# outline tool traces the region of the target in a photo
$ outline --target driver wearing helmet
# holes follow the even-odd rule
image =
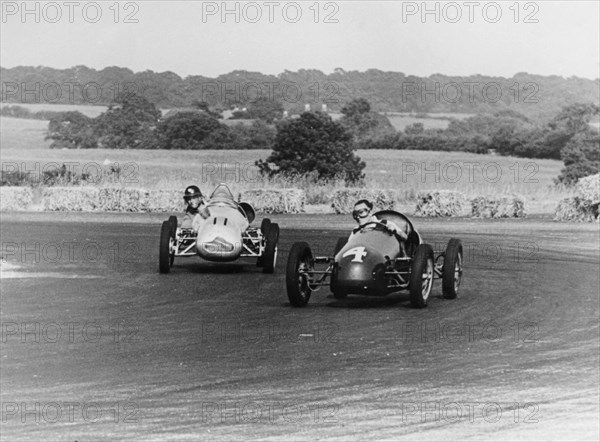
[[[191,185],[185,189],[183,198],[186,204],[185,214],[181,224],[181,228],[186,229],[192,229],[197,232],[201,220],[205,219],[209,216],[207,207],[203,207],[204,199],[199,187]]]
[[[407,239],[407,233],[390,220],[380,220],[372,213],[373,205],[370,201],[361,198],[354,206],[352,214],[353,218],[357,221],[358,227],[351,232],[350,238],[361,230],[366,224],[376,222],[385,225],[386,228],[398,238],[402,248],[403,248],[403,244]]]

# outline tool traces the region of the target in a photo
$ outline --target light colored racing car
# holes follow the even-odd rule
[[[255,212],[250,204],[243,202],[236,202],[228,187],[224,184],[219,184],[213,192],[206,204],[207,216],[200,224],[197,233],[192,229],[186,229],[179,227],[177,217],[173,216],[163,223],[161,228],[159,258],[159,273],[169,273],[176,257],[184,257],[199,256],[207,261],[220,262],[231,262],[243,257],[252,257],[257,258],[257,266],[262,267],[264,273],[273,273],[276,265],[279,234],[279,226],[267,218],[263,219],[260,228],[254,228],[249,226],[255,218]]]
[[[357,229],[350,239],[346,237],[338,239],[333,255],[329,256],[314,257],[309,245],[305,242],[296,242],[291,248],[288,259],[286,273],[287,296],[292,306],[303,307],[308,303],[311,293],[323,286],[328,286],[336,299],[344,298],[348,295],[382,296],[402,290],[409,290],[411,304],[418,308],[426,307],[433,283],[434,278],[442,278],[442,295],[448,299],[456,298],[462,277],[463,269],[463,251],[461,241],[456,238],[450,239],[445,251],[435,256],[430,245],[424,243],[407,216],[391,210],[376,212],[375,217],[382,221],[390,221],[409,233],[405,243],[400,245],[401,239],[388,229],[387,224],[380,222],[370,222]],[[323,270],[316,269],[315,264],[328,264]]]

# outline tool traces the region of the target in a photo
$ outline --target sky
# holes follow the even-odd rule
[[[454,2],[420,1],[265,1],[252,2],[168,1],[105,2],[69,1],[43,2],[1,1],[0,66],[7,68],[18,66],[46,66],[60,69],[80,65],[100,69],[110,66],[126,67],[136,72],[150,70],[157,72],[171,71],[181,76],[198,75],[213,77],[236,70],[256,71],[276,75],[286,70],[315,69],[330,73],[337,68],[362,71],[376,69],[420,76],[438,74],[467,76],[476,74],[509,77],[519,72],[543,75],[575,76],[592,79],[600,78],[600,1],[458,1]]]

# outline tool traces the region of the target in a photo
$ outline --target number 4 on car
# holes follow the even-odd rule
[[[435,257],[431,246],[423,242],[407,216],[391,210],[376,212],[375,217],[380,220],[386,220],[402,227],[407,233],[407,240],[403,240],[388,229],[384,222],[370,222],[360,227],[350,239],[344,237],[339,239],[331,256],[314,257],[310,247],[306,242],[294,243],[289,254],[286,271],[287,295],[292,306],[302,307],[307,304],[313,291],[328,285],[335,298],[342,299],[350,295],[382,296],[403,290],[408,290],[412,307],[423,308],[427,306],[434,279],[442,279],[442,292],[445,299],[453,299],[457,297],[462,278],[463,268],[463,251],[461,241],[455,238],[450,239],[445,251]],[[325,265],[319,270],[315,265]]]

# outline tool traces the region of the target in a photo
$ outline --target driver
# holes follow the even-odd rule
[[[190,185],[185,189],[183,198],[186,204],[185,214],[180,228],[187,229],[192,229],[197,232],[200,223],[202,219],[206,219],[208,216],[208,210],[204,205],[204,201],[203,196],[198,186]]]
[[[399,240],[402,250],[404,250],[404,243],[407,239],[407,233],[391,221],[378,219],[373,213],[372,215],[373,204],[369,201],[365,199],[362,199],[355,203],[352,215],[357,222],[359,226],[351,232],[350,238],[361,230],[366,224],[375,222],[383,224],[391,232],[396,235]]]

